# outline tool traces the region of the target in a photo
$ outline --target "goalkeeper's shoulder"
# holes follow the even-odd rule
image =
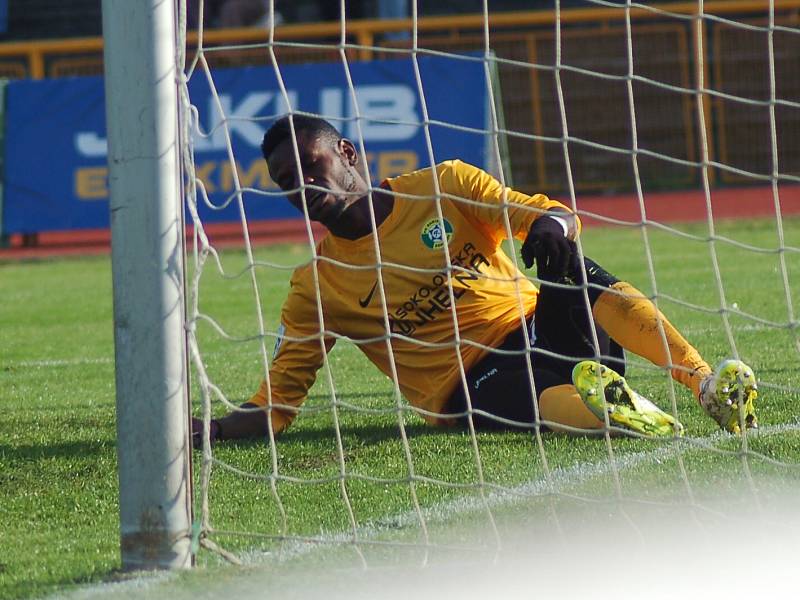
[[[437,176],[442,192],[468,198],[478,199],[495,187],[501,186],[496,178],[481,168],[458,159],[454,159],[441,162],[436,165]]]
[[[494,177],[483,169],[479,167],[459,159],[454,159],[437,163],[437,170],[440,177],[451,177],[463,179],[471,179],[485,177],[493,178]]]
[[[421,194],[430,194],[432,172],[434,169],[441,193],[462,196],[468,191],[474,188],[477,182],[483,179],[494,181],[493,177],[478,167],[457,159],[441,161],[433,167],[426,167],[407,172],[387,179],[386,182],[393,191],[412,195]]]

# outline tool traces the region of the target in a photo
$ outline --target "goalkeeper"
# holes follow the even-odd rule
[[[401,392],[430,424],[466,424],[469,414],[477,428],[533,427],[537,419],[552,430],[603,430],[606,415],[614,428],[651,436],[680,435],[683,426],[625,383],[623,347],[670,371],[673,378],[690,389],[707,413],[731,433],[756,425],[753,403],[757,393],[753,371],[740,361],[725,360],[715,372],[645,296],[586,257],[580,265],[575,242],[581,221],[566,206],[541,194],[529,195],[504,187],[485,171],[455,160],[386,180],[371,191],[362,173],[366,169],[354,145],[323,119],[297,115],[278,119],[266,134],[261,147],[272,178],[288,195],[288,200],[311,220],[321,222],[330,232],[317,246],[316,275],[312,263],[298,268],[292,276],[268,378],[243,408],[263,410],[236,411],[210,423],[210,441],[268,435],[268,421],[276,434],[290,425],[338,335],[350,338],[387,377],[395,370]],[[507,236],[505,206],[511,235],[523,241],[521,252],[525,267],[536,265],[541,291],[516,268],[500,246]],[[196,445],[201,441],[202,422],[192,420]],[[380,249],[381,270],[377,268],[376,243]]]

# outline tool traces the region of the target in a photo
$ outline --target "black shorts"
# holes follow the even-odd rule
[[[549,387],[571,383],[572,368],[581,360],[596,359],[599,353],[601,361],[623,375],[625,370],[624,351],[598,324],[594,323],[598,341],[597,349],[593,341],[590,322],[591,311],[587,309],[585,292],[579,287],[569,288],[542,283],[535,313],[527,322],[531,347],[527,349],[522,327],[509,334],[500,346],[471,368],[465,376],[473,411],[473,424],[481,429],[500,429],[533,426],[535,397],[531,388],[527,357],[530,354],[533,381],[537,395]],[[603,290],[618,280],[606,272],[590,259],[585,259],[590,284],[589,301],[592,306]],[[467,412],[465,385],[460,384],[444,410],[449,414]],[[467,417],[461,417],[460,421],[466,426]]]

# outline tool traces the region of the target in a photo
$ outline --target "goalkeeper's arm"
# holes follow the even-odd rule
[[[249,438],[265,438],[269,433],[270,421],[274,435],[278,434],[288,427],[296,416],[298,407],[305,401],[308,391],[314,383],[318,369],[323,365],[325,354],[334,346],[335,338],[325,337],[320,344],[320,325],[318,321],[316,289],[309,268],[302,268],[295,271],[291,280],[291,289],[282,309],[281,324],[278,329],[273,359],[268,378],[263,379],[257,392],[237,410],[219,419],[213,419],[210,424],[209,437],[211,442],[222,440]],[[193,419],[192,426],[195,445],[202,441],[202,422]]]
[[[539,278],[543,280],[556,281],[566,274],[573,272],[577,269],[577,250],[574,240],[577,234],[577,220],[574,214],[562,208],[554,207],[536,219],[531,226],[521,249],[521,254],[526,268],[531,268],[536,263]]]
[[[305,401],[308,391],[314,383],[318,369],[322,366],[324,355],[322,347],[318,340],[312,339],[299,340],[281,339],[277,345],[275,358],[269,373],[269,381],[263,379],[258,390],[249,401],[241,405],[242,411],[234,411],[219,419],[212,419],[209,429],[209,438],[212,443],[222,440],[250,438],[263,438],[268,435],[270,419],[274,435],[278,434],[289,426],[298,412],[298,407]],[[193,441],[196,447],[202,446],[202,420],[193,419],[192,424]],[[324,352],[329,352],[335,342],[335,338],[325,338]]]

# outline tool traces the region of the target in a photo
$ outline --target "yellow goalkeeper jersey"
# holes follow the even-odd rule
[[[389,338],[401,392],[433,424],[443,422],[437,415],[460,382],[459,355],[466,371],[497,346],[535,310],[538,289],[516,268],[500,246],[508,236],[502,207],[506,206],[512,235],[523,240],[534,220],[548,209],[565,206],[541,194],[529,196],[503,186],[485,171],[459,161],[451,161],[387,180],[395,199],[391,214],[378,226],[377,235],[381,254],[384,297],[380,292],[374,234],[352,241],[329,234],[317,245],[317,280],[310,264],[297,269],[292,276],[290,292],[282,310],[280,332],[268,378],[249,402],[262,406],[272,405],[273,430],[278,433],[291,423],[296,411],[277,408],[277,404],[296,408],[304,401],[325,356],[339,336],[351,339],[382,372],[391,377]],[[438,218],[434,175],[438,181],[443,221]],[[449,251],[450,269],[445,254],[445,245]]]

